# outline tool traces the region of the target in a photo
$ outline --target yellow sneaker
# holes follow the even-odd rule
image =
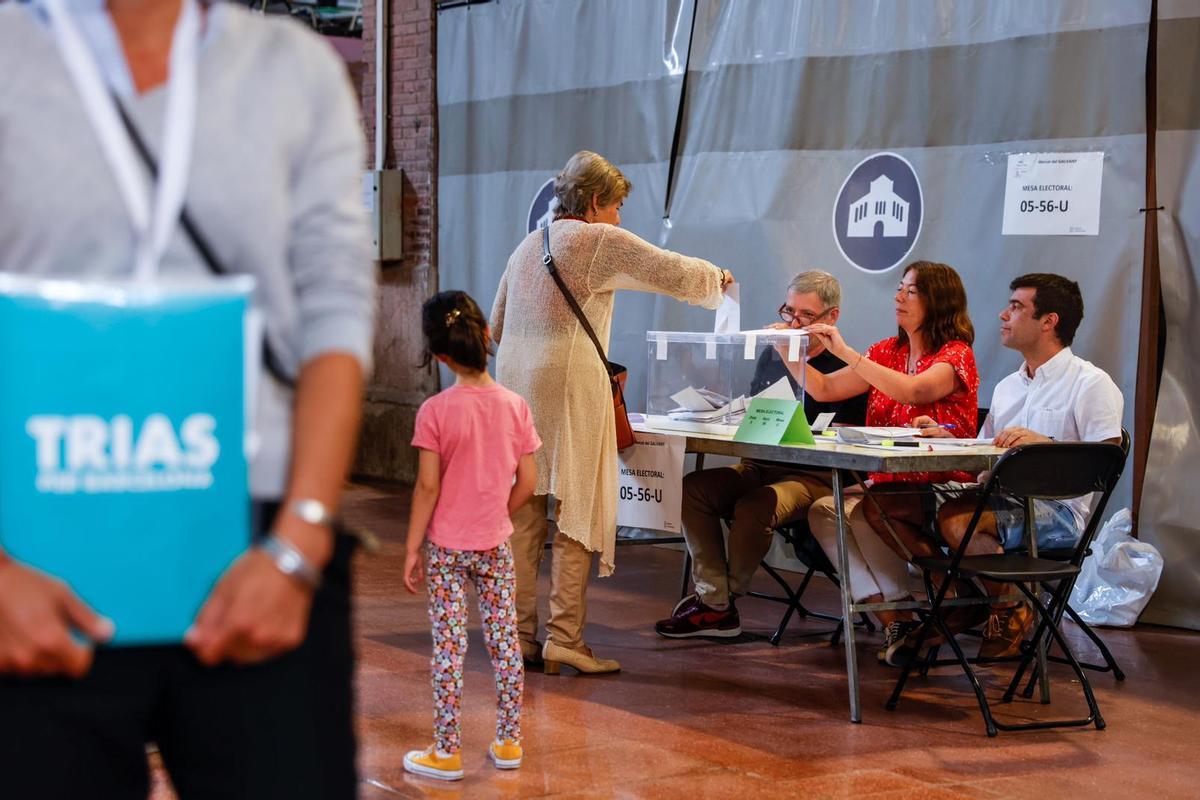
[[[404,757],[404,769],[409,772],[420,775],[441,780],[459,780],[463,778],[464,773],[462,768],[461,755],[457,753],[447,755],[439,753],[432,744],[428,749],[409,751]]]
[[[490,759],[498,769],[515,769],[521,766],[523,755],[523,748],[519,743],[511,739],[506,739],[502,741],[496,740],[489,745],[488,754]]]

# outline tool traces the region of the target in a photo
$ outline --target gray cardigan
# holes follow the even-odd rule
[[[291,374],[316,355],[335,351],[354,355],[369,369],[375,311],[375,271],[370,256],[359,182],[365,153],[356,99],[342,62],[320,38],[290,20],[255,15],[233,5],[217,4],[208,11],[208,29],[200,56],[197,125],[186,204],[193,219],[229,271],[252,273],[258,281],[256,304],[263,310],[273,350]],[[133,251],[132,228],[113,177],[50,33],[37,11],[27,5],[0,4],[0,259],[0,270],[51,277],[128,277]],[[265,375],[260,384],[257,424],[262,445],[251,467],[251,491],[258,498],[278,497],[284,492],[289,455],[292,392]],[[159,151],[165,87],[123,101],[153,153]],[[163,276],[208,274],[208,269],[179,228],[163,260]]]

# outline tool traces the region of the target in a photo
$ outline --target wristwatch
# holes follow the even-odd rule
[[[330,526],[333,522],[333,516],[325,504],[318,500],[310,498],[297,499],[288,505],[288,511],[301,520],[311,525],[318,526]]]
[[[311,562],[294,546],[289,542],[273,533],[269,533],[259,544],[258,548],[271,558],[276,567],[285,575],[297,579],[315,591],[320,586],[322,581],[321,574]]]

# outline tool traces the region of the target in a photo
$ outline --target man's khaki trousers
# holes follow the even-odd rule
[[[683,484],[682,518],[685,539],[693,560],[692,576],[696,591],[704,604],[721,606],[729,602],[731,596],[743,595],[749,590],[752,577],[770,548],[775,528],[789,522],[804,519],[810,506],[819,498],[832,495],[828,472],[797,472],[796,468],[743,460],[734,466],[704,470],[686,475]],[[722,519],[732,519],[727,545],[722,527]]]

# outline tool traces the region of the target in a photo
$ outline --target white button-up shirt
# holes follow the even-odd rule
[[[1067,346],[1039,368],[1034,376],[1029,376],[1026,363],[996,386],[987,418],[979,435],[993,438],[999,431],[1012,427],[1023,427],[1058,441],[1096,442],[1120,438],[1123,412],[1123,398],[1117,386],[1105,372],[1086,360],[1078,357]],[[1074,512],[1078,526],[1082,528],[1092,501],[1092,494],[1084,497],[1063,501]]]

